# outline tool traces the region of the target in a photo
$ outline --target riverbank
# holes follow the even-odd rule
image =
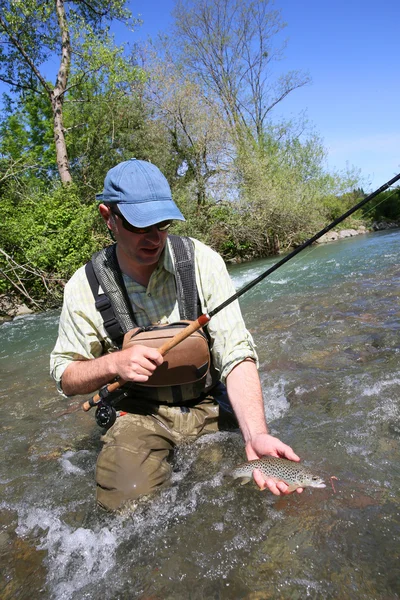
[[[367,232],[379,231],[398,228],[400,224],[393,222],[383,222],[379,223],[373,223],[369,229],[365,226],[360,226],[356,229],[352,228],[339,230],[339,231],[332,230],[320,237],[317,241],[315,242],[319,244],[344,239],[358,235],[369,233]]]
[[[361,226],[357,228],[353,228],[329,231],[316,241],[317,245],[336,241],[376,231],[399,228],[400,224],[395,222],[374,222],[371,227]],[[21,301],[15,294],[0,294],[0,325],[5,322],[12,320],[17,317],[21,317],[41,311],[34,310]],[[231,259],[228,263],[233,264],[239,262],[243,262],[236,259]]]
[[[13,294],[2,294],[0,297],[0,325],[4,322],[9,321],[17,317],[24,316],[36,312],[29,308],[29,307]]]

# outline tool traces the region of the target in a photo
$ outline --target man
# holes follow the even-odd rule
[[[135,390],[123,405],[128,414],[121,416],[102,438],[104,445],[98,459],[96,473],[98,503],[107,509],[116,510],[127,502],[168,483],[171,470],[168,458],[175,445],[182,441],[218,430],[218,418],[222,411],[215,399],[220,385],[192,398],[186,388],[177,386],[182,401],[177,401],[175,396],[163,401],[146,400],[146,392],[153,389],[145,384],[164,360],[158,350],[141,344],[119,349],[107,333],[103,319],[96,307],[93,292],[88,282],[87,271],[82,266],[66,285],[57,343],[51,355],[51,372],[63,395],[90,394],[117,378],[131,383]],[[167,230],[172,220],[186,220],[173,201],[167,180],[155,166],[147,162],[133,159],[119,164],[107,173],[102,194],[97,195],[101,215],[116,242],[115,253],[121,283],[138,326],[145,327],[155,323],[172,323],[180,320],[176,282],[177,270]],[[291,448],[269,434],[265,419],[261,387],[256,364],[257,358],[252,337],[246,330],[237,300],[214,316],[207,326],[209,342],[214,370],[226,387],[228,396],[244,438],[247,459],[254,459],[264,455],[282,456],[295,461],[300,460]],[[199,241],[193,239],[196,284],[202,312],[208,313],[235,292],[221,257]],[[288,486],[282,482],[275,483],[255,470],[254,479],[261,489],[269,488],[275,495],[286,494]]]

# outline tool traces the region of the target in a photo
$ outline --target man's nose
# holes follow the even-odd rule
[[[158,242],[162,237],[163,232],[159,231],[160,230],[156,227],[158,226],[153,225],[147,235],[146,234],[147,239],[149,239],[154,242]]]

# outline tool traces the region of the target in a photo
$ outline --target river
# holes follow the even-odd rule
[[[336,494],[330,485],[279,499],[251,484],[244,486],[223,479],[223,472],[245,458],[241,438],[237,432],[212,434],[177,450],[171,487],[140,504],[133,514],[109,515],[95,508],[94,470],[101,430],[95,425],[93,412],[62,412],[76,408],[84,398],[66,400],[59,397],[48,374],[48,356],[57,335],[57,311],[17,319],[0,327],[1,408],[0,505],[0,597],[4,600],[41,598],[45,600],[189,600],[360,599],[389,600],[400,597],[400,350],[399,262],[400,230],[390,230],[319,246],[306,250],[242,297],[241,303],[246,322],[257,343],[266,409],[272,433],[291,445],[306,464],[328,480],[334,474]],[[237,289],[268,268],[275,260],[267,259],[229,268]]]

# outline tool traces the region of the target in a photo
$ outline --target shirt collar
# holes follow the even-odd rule
[[[169,239],[170,238],[167,238],[167,242],[164,249],[163,256],[163,261],[162,265],[164,269],[173,274],[175,274],[175,271],[174,260],[171,248],[171,243]]]

